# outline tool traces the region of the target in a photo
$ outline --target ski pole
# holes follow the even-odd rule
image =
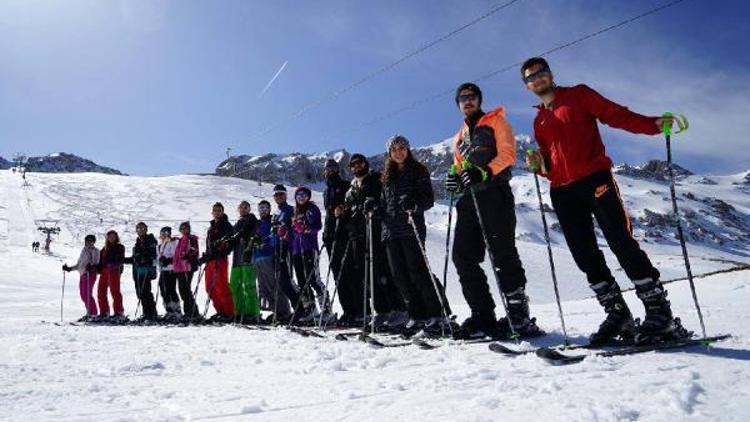
[[[371,319],[371,335],[375,335],[375,318],[377,314],[374,304],[375,299],[374,288],[375,284],[374,277],[374,255],[373,240],[372,217],[372,211],[367,213],[368,225],[368,246],[369,251],[368,255],[369,259],[369,279],[370,297]]]
[[[64,300],[64,294],[65,288],[66,276],[65,271],[63,271],[62,292],[61,292],[60,313],[60,318],[61,324],[63,321],[63,310],[64,304],[63,306]]]
[[[207,297],[204,309],[204,312],[202,316],[204,320],[208,312],[210,302],[211,302],[212,298],[211,298],[218,274],[219,270],[218,265],[219,258],[213,260],[214,264],[214,269],[208,292],[207,293]]]
[[[512,322],[508,311],[508,307],[506,299],[503,293],[502,284],[498,272],[494,255],[484,223],[479,206],[474,187],[472,185],[469,190],[473,203],[475,211],[485,245],[486,250],[490,260],[493,274],[500,292],[501,303],[504,309],[506,315],[512,338],[519,342],[519,336]],[[471,168],[473,165],[468,160],[463,162],[463,166],[464,170]]]
[[[157,313],[157,319],[158,317],[158,306],[159,298],[162,286],[163,278],[163,274],[160,269],[159,277],[157,281],[157,290],[155,300],[155,309]],[[165,304],[165,308],[166,310],[166,306]]]
[[[193,319],[200,315],[200,311],[197,305],[197,295],[201,281],[203,277],[204,273],[205,265],[200,265],[199,267],[198,276],[195,288],[192,294],[193,310],[192,308],[190,318]]]
[[[446,237],[445,252],[444,266],[443,277],[443,290],[447,296],[447,275],[449,260],[449,249],[451,233],[452,225],[452,221],[453,209],[455,197],[455,192],[451,192],[450,197],[448,217],[447,233]],[[457,175],[457,169],[454,163],[449,169],[449,174],[453,175]]]
[[[329,263],[326,275],[326,279],[324,291],[323,295],[324,299],[324,306],[328,299],[328,290],[332,266],[331,265],[331,261],[333,261],[334,254],[336,250],[337,238],[338,236],[340,219],[337,216],[334,231],[334,240],[332,244],[330,253],[329,258]],[[321,312],[319,319],[318,328],[320,329],[322,325],[323,317],[323,312]]]
[[[567,333],[558,285],[553,254],[547,221],[538,176],[536,172],[537,168],[532,167],[531,170],[533,174],[539,205],[540,213],[544,231],[544,235],[546,243],[550,268],[556,300],[564,338],[564,345],[569,346],[569,338]],[[546,175],[546,168],[543,161],[540,164],[542,173]],[[527,156],[532,156],[536,152],[530,148],[527,152]]]
[[[280,251],[280,239],[274,247],[274,279],[275,283],[274,290],[274,305],[273,312],[272,325],[276,325],[277,320],[278,302],[279,301],[280,269],[279,261],[281,256]]]
[[[303,276],[305,280],[300,288],[300,294],[296,303],[292,314],[290,320],[286,326],[287,328],[292,327],[292,323],[304,299],[304,295],[306,294],[311,278],[315,273],[314,269],[318,266],[320,254],[315,255],[313,263],[312,271],[308,274],[304,263],[304,252],[302,252],[302,260]],[[315,248],[313,251],[317,251]]]
[[[670,183],[670,192],[673,211],[673,216],[681,246],[682,253],[693,300],[695,305],[701,328],[704,340],[707,336],[703,315],[699,304],[688,253],[684,234],[681,223],[679,211],[676,198],[676,193],[673,168],[671,145],[671,135],[681,133],[687,130],[689,126],[687,118],[681,114],[674,115],[670,112],[664,112],[663,118],[673,118],[678,127],[677,131],[673,132],[670,122],[664,122],[661,129],[665,136],[668,168],[668,172]]]
[[[341,270],[339,272],[334,278],[334,284],[335,284],[333,293],[331,299],[331,304],[335,301],[340,280],[343,273],[343,268],[345,264],[351,244],[351,239],[348,239],[343,255],[340,266]],[[326,323],[323,327],[324,332],[328,324],[327,320]]]
[[[429,278],[431,279],[433,287],[438,298],[441,307],[442,313],[446,323],[448,323],[448,327],[452,338],[454,334],[452,324],[451,326],[444,299],[438,286],[438,282],[433,274],[426,251],[425,247],[420,238],[415,221],[414,221],[411,210],[407,211],[409,224],[411,225],[414,232],[415,237],[423,256]],[[441,324],[441,331],[443,338],[445,335],[445,331],[444,324]]]

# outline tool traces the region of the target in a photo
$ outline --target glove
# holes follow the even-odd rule
[[[206,263],[208,260],[208,259],[205,253],[199,257],[197,261],[198,263],[198,265],[202,265]]]
[[[159,258],[159,262],[161,267],[165,267],[171,264],[172,262],[172,258],[170,258],[162,256],[162,257]]]
[[[403,195],[399,197],[398,204],[401,210],[407,213],[412,213],[417,211],[417,205],[413,198],[412,198],[407,195]]]
[[[304,233],[306,230],[307,229],[305,224],[300,221],[295,221],[292,227],[295,232],[300,233]]]
[[[446,177],[444,184],[447,191],[451,193],[454,193],[460,190],[461,182],[459,176],[455,173],[449,173]]]
[[[285,238],[287,236],[288,232],[287,228],[283,226],[279,226],[278,228],[277,226],[276,232],[277,236],[281,238]]]
[[[86,269],[87,272],[93,272],[97,270],[97,265],[93,264],[87,264]]]
[[[369,197],[364,200],[363,208],[366,214],[367,213],[374,212],[378,206],[378,202],[375,198]]]
[[[71,268],[66,265],[68,264],[63,264],[62,269],[62,270],[66,272],[70,272],[71,270]]]
[[[532,172],[542,174],[546,174],[546,168],[543,157],[541,155],[538,151],[528,150],[525,159],[527,166]]]
[[[464,188],[468,188],[476,184],[480,183],[484,181],[484,174],[481,169],[475,166],[467,166],[462,172],[460,176],[462,184]]]

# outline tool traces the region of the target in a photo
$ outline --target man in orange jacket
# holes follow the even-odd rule
[[[529,167],[548,178],[551,184],[550,196],[567,243],[577,265],[586,275],[592,289],[607,315],[596,333],[591,336],[591,343],[605,344],[615,340],[651,342],[664,338],[682,337],[688,333],[673,316],[666,292],[659,280],[660,274],[633,237],[629,218],[623,206],[618,187],[611,174],[612,160],[607,156],[596,121],[634,133],[653,135],[659,134],[666,119],[640,115],[605,98],[588,86],[560,87],[555,85],[549,65],[543,58],[535,57],[526,61],[520,71],[527,88],[541,98],[534,124],[534,132],[540,151],[526,159]],[[607,242],[628,277],[634,283],[637,295],[642,301],[646,309],[645,320],[636,328],[630,311],[597,243],[592,216],[596,218]]]
[[[477,338],[488,336],[507,338],[512,334],[510,323],[519,335],[526,337],[542,334],[533,319],[529,317],[528,298],[525,293],[526,276],[515,245],[515,230],[516,222],[514,198],[509,182],[512,176],[510,168],[516,162],[515,141],[512,129],[505,118],[505,110],[501,107],[486,113],[481,109],[482,95],[480,88],[472,83],[464,83],[457,88],[455,101],[464,115],[464,122],[453,143],[454,163],[458,170],[457,174],[449,174],[446,180],[446,189],[450,192],[466,192],[457,201],[457,218],[452,258],[458,273],[464,296],[472,312],[471,316],[463,322],[456,336],[463,338]],[[491,262],[507,304],[508,315],[499,321],[495,321],[495,304],[491,295],[486,275],[480,266],[485,254],[485,234],[495,262]],[[486,233],[482,233],[470,189],[476,198]]]

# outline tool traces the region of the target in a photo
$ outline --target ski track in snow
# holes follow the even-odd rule
[[[129,252],[133,242],[135,222],[145,219],[154,233],[163,225],[174,226],[182,220],[192,220],[194,231],[203,239],[212,203],[220,199],[234,221],[236,204],[247,197],[255,205],[259,197],[271,196],[271,186],[242,180],[195,176],[147,178],[85,174],[71,175],[29,174],[30,187],[22,188],[19,176],[0,170],[3,201],[0,205],[0,331],[4,343],[0,350],[0,420],[114,421],[252,420],[275,421],[394,421],[398,420],[505,421],[551,420],[572,421],[659,421],[750,420],[750,318],[746,305],[750,299],[747,270],[714,275],[695,280],[709,334],[729,332],[735,336],[709,350],[703,348],[611,358],[589,358],[577,365],[553,367],[530,354],[510,359],[487,351],[486,344],[449,346],[426,352],[415,347],[375,349],[355,341],[307,338],[282,330],[260,331],[229,327],[81,327],[40,322],[60,320],[60,264],[75,262],[84,233],[95,232],[100,246],[106,229],[118,229]],[[549,335],[522,345],[554,345],[563,339],[548,273],[545,245],[527,239],[523,233],[539,233],[539,217],[535,208],[519,213],[519,250],[527,271],[533,314]],[[581,343],[603,317],[557,233],[552,236],[569,336]],[[744,256],[696,245],[688,245],[696,274],[731,267],[734,262],[748,262]],[[428,251],[435,271],[442,273],[447,208],[438,206],[429,213]],[[679,246],[648,243],[643,245],[667,279],[683,275]],[[679,281],[668,286],[675,312],[689,329],[699,329],[687,282]],[[63,232],[52,245],[54,256],[31,253],[30,242],[40,240],[33,219],[59,219]],[[64,318],[73,321],[84,312],[78,293],[77,273],[67,274]],[[448,292],[453,309],[462,318],[469,314],[451,267]],[[136,301],[129,269],[121,279],[126,313],[133,313]],[[638,317],[643,309],[631,291],[625,297]],[[518,199],[528,180],[518,177],[514,185]],[[748,199],[739,199],[731,205],[747,211]],[[615,273],[622,286],[629,287],[620,270]],[[197,301],[202,308],[206,295],[201,287]],[[324,256],[321,260],[321,274],[328,267]],[[607,250],[608,262],[616,262]]]

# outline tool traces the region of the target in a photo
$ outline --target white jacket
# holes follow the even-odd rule
[[[89,265],[98,265],[100,257],[100,253],[99,249],[93,246],[91,248],[84,246],[81,251],[79,258],[77,262],[74,266],[70,267],[71,270],[76,270],[82,274],[86,273],[87,267]]]
[[[164,243],[160,243],[157,247],[157,260],[160,271],[173,271],[173,266],[171,263],[163,268],[160,263],[162,257],[174,259],[174,255],[175,251],[178,241],[179,240],[175,238],[171,238],[168,242]]]

